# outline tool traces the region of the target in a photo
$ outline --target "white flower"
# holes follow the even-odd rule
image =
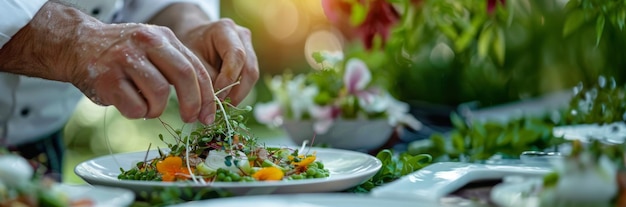
[[[319,93],[318,87],[313,85],[309,86],[305,85],[306,78],[303,74],[296,76],[293,80],[288,82],[287,87],[287,91],[291,113],[293,119],[297,120],[301,119],[306,112],[315,105],[314,102],[314,98]]]

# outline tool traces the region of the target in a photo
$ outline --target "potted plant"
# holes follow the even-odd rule
[[[332,147],[356,150],[371,150],[382,146],[390,137],[395,127],[402,125],[407,125],[416,129],[420,128],[421,123],[408,114],[408,105],[395,99],[385,89],[373,83],[373,77],[367,65],[361,59],[355,58],[344,60],[342,55],[322,51],[313,54],[315,60],[321,66],[320,70],[295,75],[288,73],[276,76],[268,80],[268,85],[273,97],[272,101],[265,103],[258,103],[254,108],[254,115],[259,122],[273,126],[280,126],[284,128],[291,139],[298,143],[308,140],[317,144],[327,144]]]

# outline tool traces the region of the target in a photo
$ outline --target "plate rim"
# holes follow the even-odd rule
[[[257,187],[285,187],[310,184],[319,184],[328,181],[333,182],[350,180],[358,177],[365,176],[373,177],[382,167],[382,163],[378,158],[366,153],[356,151],[333,148],[328,148],[310,147],[311,151],[315,150],[317,154],[328,152],[341,153],[349,153],[365,157],[368,161],[373,161],[374,165],[366,170],[346,175],[340,175],[332,179],[333,174],[327,178],[315,178],[311,179],[297,180],[266,182],[216,182],[204,184],[189,182],[173,182],[151,181],[121,180],[111,177],[98,178],[92,174],[83,174],[86,170],[79,170],[92,163],[99,160],[110,159],[120,159],[112,157],[133,155],[147,152],[145,151],[125,152],[121,153],[102,155],[82,162],[74,167],[74,173],[79,177],[88,183],[101,185],[107,183],[105,185],[114,187],[130,185],[141,187],[190,187],[194,188],[201,187],[209,187],[229,189],[237,189]],[[116,185],[107,185],[111,183],[119,183]],[[158,150],[150,150],[151,153]],[[272,186],[267,184],[272,182]],[[362,182],[366,180],[365,178]]]

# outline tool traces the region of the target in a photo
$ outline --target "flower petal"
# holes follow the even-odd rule
[[[347,61],[346,69],[343,80],[347,90],[348,90],[348,93],[354,94],[355,92],[360,91],[366,88],[366,87],[372,79],[371,74],[367,66],[364,62],[359,59],[354,58]]]
[[[171,172],[175,172],[180,168],[182,167],[182,158],[181,158],[177,156],[170,156],[161,161],[157,162],[156,167],[158,172],[160,173]]]
[[[255,105],[254,114],[255,119],[261,123],[273,125],[277,126],[281,124],[282,124],[282,111],[281,107],[279,103],[275,101],[267,103],[259,103]]]
[[[254,178],[260,181],[269,181],[276,180],[274,181],[282,180],[284,176],[284,172],[281,170],[275,167],[265,167],[256,172],[251,176]]]

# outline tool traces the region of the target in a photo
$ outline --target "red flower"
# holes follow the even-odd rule
[[[374,36],[378,35],[382,38],[383,42],[387,40],[390,31],[394,24],[399,21],[400,16],[393,6],[385,0],[360,0],[354,3],[348,0],[322,0],[322,5],[326,15],[330,22],[340,29],[347,39],[360,38],[362,42],[367,49],[371,49],[373,45]],[[352,6],[356,3],[360,4],[368,9],[366,19],[358,25],[350,25],[350,17],[352,13]]]
[[[503,5],[505,4],[505,0],[487,0],[487,12],[488,14],[492,14],[496,7],[499,2],[502,6]]]

